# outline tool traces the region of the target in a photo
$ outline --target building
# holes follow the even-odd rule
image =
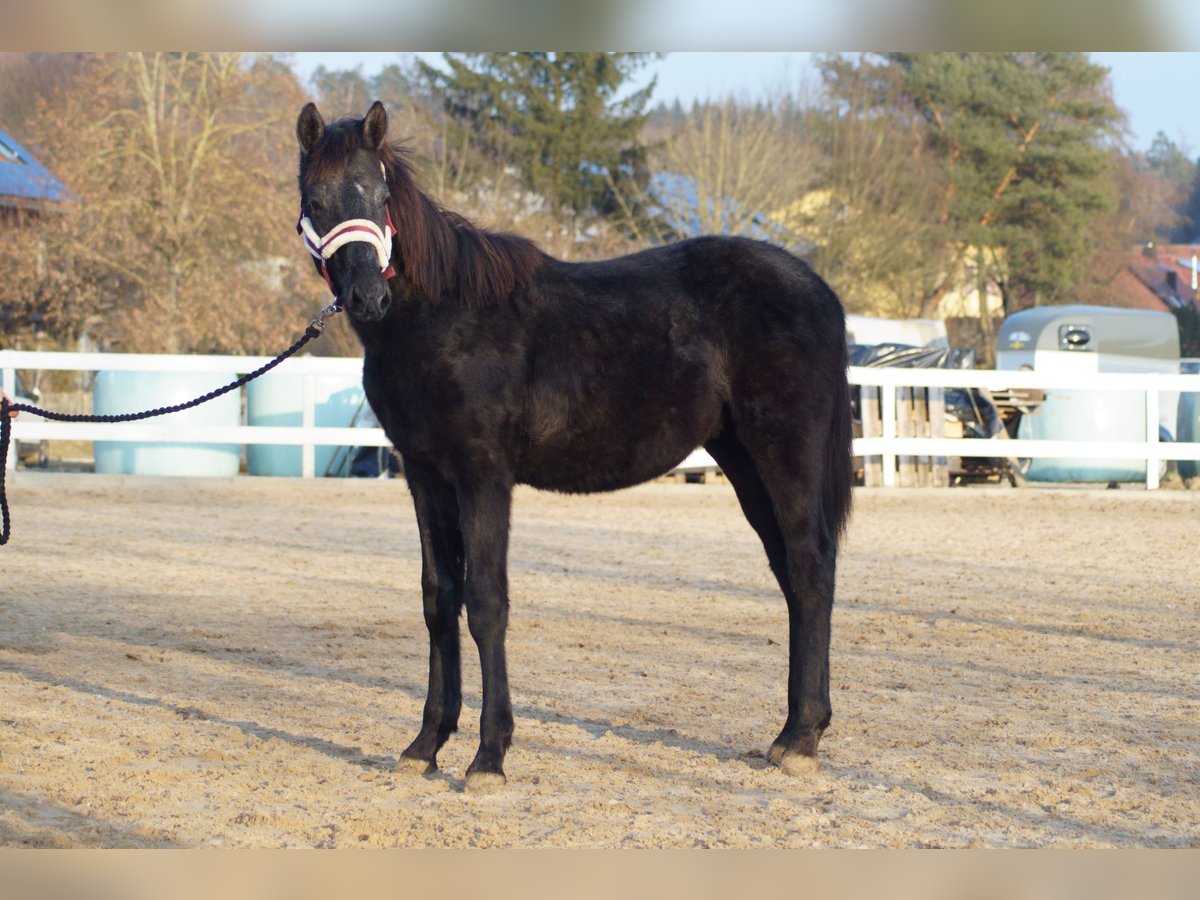
[[[1143,248],[1134,251],[1130,260],[1114,281],[1114,305],[1157,310],[1169,310],[1197,304],[1197,298],[1200,294],[1200,244],[1180,245],[1162,245],[1147,243]]]
[[[24,251],[31,254],[28,258],[21,258],[39,274],[44,266],[44,239],[38,221],[48,214],[59,213],[75,199],[60,179],[49,172],[38,160],[7,133],[0,129],[0,227],[7,227],[6,246],[10,256],[15,252],[11,239],[17,231],[33,238]],[[6,344],[15,332],[24,329],[29,324],[25,321],[28,311],[22,312],[22,304],[8,295],[5,302],[0,302],[0,332]]]
[[[0,130],[0,215],[12,215],[21,210],[37,212],[57,211],[67,202],[71,200],[71,196],[65,185],[51,173],[14,139],[4,131]]]

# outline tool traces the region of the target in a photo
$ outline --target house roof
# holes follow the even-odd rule
[[[53,175],[10,135],[0,129],[0,207],[46,209],[53,208],[71,199],[70,193],[64,184]]]
[[[1196,303],[1200,292],[1192,286],[1192,258],[1200,254],[1200,245],[1165,245],[1145,247],[1130,264],[1128,270],[1146,291],[1161,303],[1162,308],[1169,309]]]

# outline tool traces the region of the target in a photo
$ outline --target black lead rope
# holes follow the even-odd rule
[[[136,421],[183,411],[200,405],[239,388],[264,374],[295,354],[309,342],[322,334],[326,315],[335,314],[341,310],[335,303],[323,309],[319,316],[310,323],[302,337],[286,350],[264,365],[226,385],[185,403],[138,412],[108,415],[69,414],[50,411],[28,404],[11,402],[8,398],[0,399],[0,519],[0,545],[6,544],[10,538],[11,525],[5,485],[7,458],[12,424],[11,413],[15,411],[27,412],[46,419],[65,422],[93,422],[114,423]]]

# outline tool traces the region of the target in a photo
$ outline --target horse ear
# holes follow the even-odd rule
[[[370,150],[377,150],[383,143],[387,133],[388,122],[386,110],[383,104],[377,100],[371,106],[362,122],[362,137],[364,148]]]
[[[305,155],[309,153],[323,134],[325,130],[325,123],[315,104],[311,102],[304,106],[299,115],[297,122],[297,136],[301,147]]]

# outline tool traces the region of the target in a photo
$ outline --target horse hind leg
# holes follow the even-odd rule
[[[776,439],[755,441],[753,431],[745,438],[731,426],[706,445],[734,487],[746,517],[762,541],[771,568],[786,599],[789,617],[789,662],[787,718],[767,757],[787,774],[802,775],[817,769],[817,745],[831,718],[828,659],[836,550],[836,545],[826,525],[821,504],[820,464],[812,459],[813,452],[802,436],[781,443]]]

